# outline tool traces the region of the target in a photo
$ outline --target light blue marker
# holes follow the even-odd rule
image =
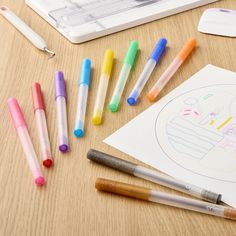
[[[167,44],[167,40],[165,38],[161,38],[157,44],[146,64],[134,87],[129,96],[127,100],[128,104],[131,105],[135,105],[137,102],[139,96],[148,80],[150,76],[156,65],[162,56],[165,50]]]
[[[90,82],[91,60],[87,58],[86,57],[83,61],[81,71],[79,84],[78,95],[78,105],[76,118],[76,122],[74,131],[74,135],[79,138],[84,136],[84,125],[85,117],[87,102],[88,90]]]

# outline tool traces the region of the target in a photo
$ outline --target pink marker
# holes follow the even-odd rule
[[[8,103],[9,110],[15,127],[18,134],[24,151],[29,165],[34,178],[35,184],[39,186],[43,186],[46,182],[43,176],[36,156],[28,131],[22,112],[18,103],[16,99],[14,98],[9,98],[7,103]]]
[[[32,92],[34,111],[37,124],[39,138],[40,142],[41,150],[42,155],[43,165],[48,168],[52,166],[53,160],[50,145],[48,132],[46,119],[45,110],[45,106],[40,84],[38,83],[33,83],[32,88]]]

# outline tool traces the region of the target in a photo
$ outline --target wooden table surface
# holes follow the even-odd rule
[[[0,99],[1,103],[0,118],[0,142],[3,148],[0,157],[0,235],[31,235],[58,235],[192,235],[236,235],[236,222],[193,212],[97,192],[94,186],[97,177],[104,177],[116,180],[155,188],[169,193],[182,194],[92,163],[86,159],[86,154],[90,147],[97,149],[137,162],[136,160],[104,144],[102,140],[151,105],[143,95],[138,106],[130,108],[123,97],[120,111],[115,114],[110,113],[107,108],[113,90],[122,64],[122,59],[130,41],[135,38],[140,44],[140,51],[136,65],[124,93],[124,98],[128,95],[142,69],[145,62],[158,39],[163,36],[168,39],[169,47],[166,54],[159,67],[153,74],[144,90],[144,94],[149,90],[185,42],[191,37],[197,37],[198,47],[162,92],[162,97],[178,85],[209,63],[234,71],[236,70],[235,54],[236,50],[236,39],[205,35],[198,32],[197,27],[199,19],[204,10],[210,7],[220,7],[236,9],[236,0],[223,0],[216,3],[163,19],[78,45],[73,45],[36,14],[21,0],[16,1],[2,0],[1,4],[7,5],[45,39],[48,44],[57,54],[55,58],[49,60],[46,55],[36,49],[4,19],[0,16]],[[46,106],[48,127],[55,164],[52,169],[42,169],[47,181],[46,186],[40,189],[35,186],[20,143],[12,124],[6,102],[8,98],[12,96],[18,99],[23,111],[36,152],[40,159],[40,151],[31,97],[31,84],[36,81],[41,84],[44,94]],[[62,70],[65,74],[68,96],[69,139],[71,151],[64,155],[60,154],[57,147],[57,133],[56,110],[54,96],[53,78],[55,70]],[[77,97],[78,82],[81,62],[84,57],[91,57],[93,67],[91,88],[89,92],[86,126],[86,137],[77,140],[73,135]],[[104,121],[103,125],[96,127],[92,125],[91,120],[99,79],[101,65],[104,53],[106,48],[114,48],[116,58],[112,78],[110,82],[105,106]]]

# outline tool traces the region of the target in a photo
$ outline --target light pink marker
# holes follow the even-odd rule
[[[9,110],[15,127],[18,134],[24,151],[29,165],[34,178],[34,180],[35,184],[39,186],[43,186],[46,182],[42,174],[33,146],[28,131],[22,112],[18,103],[16,99],[14,98],[9,98],[7,103],[8,103]]]

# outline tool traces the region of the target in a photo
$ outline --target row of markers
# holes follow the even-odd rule
[[[11,114],[13,122],[18,134],[35,181],[38,186],[43,186],[46,182],[37,159],[35,151],[27,129],[26,123],[19,105],[15,98],[9,98],[8,101],[9,110]],[[32,86],[32,93],[34,109],[37,125],[43,163],[44,166],[48,168],[52,166],[53,162],[50,145],[45,112],[45,106],[40,84],[35,82]],[[60,70],[55,73],[55,96],[57,107],[59,145],[59,149],[63,154],[69,150],[68,141],[67,115],[66,106],[66,93],[64,75]],[[84,133],[84,124],[86,111],[88,92],[90,81],[91,61],[87,58],[83,60],[80,77],[78,97],[78,105],[74,135],[77,137],[83,137]],[[92,119],[93,125],[98,125],[102,123],[102,116],[109,80],[113,66],[114,54],[113,50],[106,50],[102,68],[101,75]],[[137,41],[132,41],[124,59],[122,68],[109,105],[109,109],[112,113],[118,111],[121,97],[128,78],[135,61],[139,46]],[[140,95],[152,72],[162,56],[165,50],[167,43],[166,38],[161,38],[157,44],[128,98],[127,101],[129,105],[135,105]],[[195,47],[197,42],[194,38],[188,41],[167,69],[149,92],[147,96],[150,101],[155,101],[159,93]]]
[[[135,61],[139,46],[137,41],[132,41],[130,45],[123,61],[123,65],[111,99],[109,106],[109,110],[112,112],[118,112],[121,97],[128,78]],[[152,72],[161,58],[165,50],[167,44],[167,40],[165,38],[161,38],[154,49],[143,70],[138,79],[127,100],[127,103],[132,106],[132,105],[136,105],[139,97]],[[148,93],[147,96],[150,102],[154,102],[157,99],[158,95],[174,74],[196,46],[196,40],[197,39],[193,38],[188,41],[169,66],[152,88]],[[114,56],[114,52],[111,50],[106,50],[105,57],[103,63],[101,76],[97,94],[96,102],[95,106],[92,120],[93,124],[98,125],[102,123],[102,116],[110,74],[111,74]],[[83,63],[80,85],[85,81],[89,81],[91,63],[87,58]],[[76,131],[80,129],[79,124],[76,126],[74,134],[79,138],[81,133]],[[83,107],[86,107],[86,104],[83,104]],[[81,95],[83,90],[81,88]]]
[[[32,143],[23,114],[18,102],[15,98],[8,98],[8,104],[9,110],[15,127],[21,142],[27,160],[34,178],[35,184],[39,186],[43,186],[46,182],[44,178]],[[51,167],[53,163],[53,157],[52,157],[47,125],[45,111],[45,105],[42,92],[41,87],[39,83],[33,83],[32,88],[33,109],[34,111],[37,127],[41,151],[42,161],[43,165],[47,168]],[[69,152],[68,137],[67,119],[66,102],[66,93],[64,75],[60,70],[55,73],[55,97],[57,109],[58,119],[59,150],[63,153]]]

